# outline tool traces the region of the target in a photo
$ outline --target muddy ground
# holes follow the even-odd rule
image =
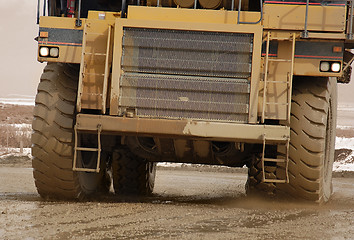
[[[235,171],[228,168],[197,167],[184,167],[174,170],[167,168],[158,168],[155,190],[152,197],[138,200],[126,199],[118,199],[112,196],[105,197],[89,202],[62,202],[46,201],[40,198],[35,189],[29,157],[9,156],[0,160],[0,239],[213,239],[336,239],[354,239],[354,172],[336,172],[333,182],[334,193],[330,202],[322,207],[305,203],[279,201],[249,198],[245,196],[244,185],[247,177],[244,169]],[[0,104],[0,124],[31,123],[33,107],[6,105]],[[349,156],[351,149],[341,149],[336,151],[336,160]],[[345,137],[353,137],[353,130],[339,129],[336,136]]]
[[[158,170],[154,195],[148,198],[138,200],[113,198],[113,196],[103,197],[98,201],[84,202],[60,202],[46,201],[40,198],[36,191],[32,176],[32,169],[28,165],[21,165],[21,160],[16,164],[0,164],[0,239],[160,239],[297,239],[354,239],[354,178],[334,178],[334,194],[331,201],[327,204],[322,206],[300,203],[249,198],[245,196],[244,186],[246,179],[246,173],[214,172],[209,172],[193,170],[173,170],[164,168]]]

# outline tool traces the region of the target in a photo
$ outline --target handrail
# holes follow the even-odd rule
[[[353,9],[354,7],[353,0],[349,0],[350,2],[350,11],[348,15],[348,18],[350,18],[349,21],[349,29],[347,34],[347,38],[350,40],[353,40]]]
[[[77,27],[81,27],[82,26],[82,22],[80,18],[81,12],[81,0],[79,0],[78,5],[78,11],[77,15],[76,24]]]
[[[125,18],[126,16],[125,17],[127,10],[127,1],[126,0],[122,0],[121,11],[121,18]]]
[[[231,11],[234,11],[235,0],[232,0],[231,7]]]
[[[38,0],[37,5],[37,24],[39,24],[40,12],[40,0]]]
[[[308,23],[308,14],[309,0],[307,0],[306,3],[305,19],[305,23],[304,30],[302,33],[302,37],[304,38],[308,38],[308,29],[307,31]]]
[[[46,6],[47,0],[44,0],[43,9],[43,16],[47,15],[46,14]]]
[[[239,0],[238,14],[237,23],[238,24],[257,24],[261,22],[263,18],[263,2],[264,1],[260,0],[260,6],[261,10],[260,8],[261,15],[259,20],[255,22],[244,22],[240,21],[240,20],[241,4],[242,0]]]

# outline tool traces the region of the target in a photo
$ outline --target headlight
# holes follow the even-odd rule
[[[324,72],[328,72],[330,70],[330,66],[329,62],[321,62],[320,65],[320,71]]]
[[[49,48],[47,47],[40,47],[39,51],[39,55],[42,57],[47,57],[49,54]]]
[[[341,64],[337,62],[333,63],[332,63],[331,67],[331,71],[334,72],[339,72],[340,70]]]
[[[50,49],[50,53],[48,54],[52,57],[56,57],[55,58],[59,56],[59,49],[55,47],[51,48]]]

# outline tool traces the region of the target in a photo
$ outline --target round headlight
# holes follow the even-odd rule
[[[47,47],[40,47],[39,53],[41,55],[39,56],[46,57],[49,55],[49,48]]]
[[[50,56],[53,57],[58,57],[59,55],[59,49],[54,47],[55,48],[51,48],[50,51]]]
[[[321,62],[320,65],[320,71],[324,72],[328,72],[330,68],[330,66],[329,62]]]
[[[340,70],[341,64],[337,62],[333,63],[332,62],[331,69],[334,73],[335,72],[339,72]]]

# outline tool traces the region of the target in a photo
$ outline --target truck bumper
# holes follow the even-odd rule
[[[76,120],[76,129],[80,131],[97,131],[99,124],[104,134],[129,135],[175,138],[183,138],[200,140],[237,142],[248,143],[262,143],[265,136],[268,142],[285,142],[290,136],[290,128],[286,126],[275,125],[240,124],[220,122],[211,122],[187,120],[174,120],[160,119],[119,117],[102,115],[78,114]]]

